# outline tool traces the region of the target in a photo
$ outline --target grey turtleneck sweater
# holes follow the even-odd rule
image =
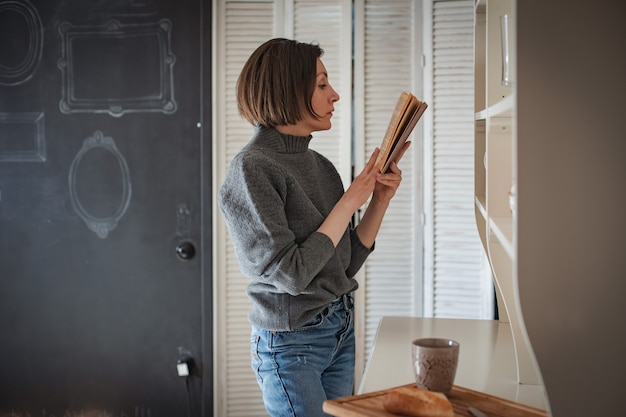
[[[343,185],[335,168],[329,160],[308,147],[312,136],[300,137],[281,134],[272,128],[258,127],[251,141],[233,158],[218,196],[218,202],[227,226],[241,270],[251,281],[246,290],[253,304],[249,314],[249,321],[259,328],[282,331],[297,329],[321,312],[330,302],[357,288],[357,281],[353,278],[373,249],[364,247],[352,226],[348,227],[336,248],[329,237],[316,231],[343,194]]]

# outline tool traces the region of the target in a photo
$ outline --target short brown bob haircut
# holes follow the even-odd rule
[[[318,45],[299,42],[282,38],[275,38],[267,41],[261,45],[254,51],[245,64],[238,79],[236,88],[238,107],[241,116],[253,124],[259,124],[266,127],[284,126],[294,124],[303,119],[307,113],[316,118],[320,117],[312,109],[311,101],[316,82],[317,59],[321,57],[324,52]]]

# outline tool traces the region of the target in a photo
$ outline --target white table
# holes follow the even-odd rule
[[[548,404],[543,385],[523,385],[518,383],[513,341],[509,324],[493,320],[484,320],[396,317],[387,316],[381,319],[370,356],[359,389],[358,394],[381,390],[409,383],[414,380],[411,364],[411,340],[423,337],[445,337],[457,340],[460,344],[460,353],[455,385],[472,389],[541,409],[548,409]]]

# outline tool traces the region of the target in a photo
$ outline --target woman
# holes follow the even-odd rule
[[[387,174],[382,175],[374,165],[379,149],[374,151],[367,164],[345,192],[339,175],[330,161],[308,147],[314,131],[330,130],[332,113],[339,96],[328,83],[328,75],[321,58],[323,51],[318,45],[278,38],[267,41],[254,51],[244,66],[237,82],[238,107],[241,115],[256,127],[252,139],[232,160],[218,198],[242,272],[251,280],[246,290],[253,304],[249,314],[252,330],[251,346],[252,366],[261,389],[266,408],[271,416],[324,416],[322,405],[325,400],[352,394],[355,357],[352,292],[358,287],[355,275],[374,248],[374,241],[387,208],[401,181],[401,171],[394,162]],[[350,223],[354,213],[372,197],[361,221],[356,228]]]

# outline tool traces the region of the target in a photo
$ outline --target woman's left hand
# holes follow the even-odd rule
[[[376,184],[374,188],[372,199],[384,203],[388,204],[389,202],[394,196],[402,180],[402,171],[398,166],[398,162],[412,143],[407,141],[395,160],[390,164],[389,169],[386,173],[379,173],[376,180]]]

